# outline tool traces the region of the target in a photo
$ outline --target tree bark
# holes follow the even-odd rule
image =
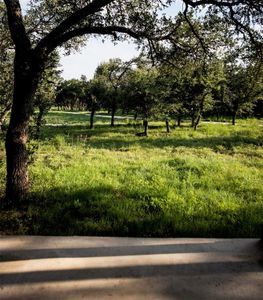
[[[148,136],[148,119],[144,119],[143,123],[144,129],[144,135],[147,136]]]
[[[94,119],[95,111],[95,107],[92,107],[90,118],[90,129],[93,129],[94,127]]]
[[[199,125],[201,118],[201,114],[199,114],[194,124],[194,130],[196,131],[197,130],[197,126]]]
[[[28,130],[30,117],[33,112],[33,99],[40,79],[43,61],[34,60],[28,55],[18,53],[16,56],[14,66],[15,73],[14,80],[14,88],[13,103],[11,113],[10,121],[6,137],[6,158],[7,168],[6,191],[6,196],[2,206],[6,207],[10,207],[19,203],[24,200],[27,196],[29,188],[28,167],[28,154],[26,145],[28,138]]]
[[[115,125],[115,119],[116,109],[117,111],[115,100],[114,102],[111,109],[111,127],[114,127]]]
[[[166,129],[167,133],[170,133],[170,125],[169,120],[167,117],[165,122],[166,124]]]
[[[233,126],[236,125],[236,116],[237,116],[236,112],[233,112],[232,115],[232,124]]]

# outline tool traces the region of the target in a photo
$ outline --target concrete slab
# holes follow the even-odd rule
[[[6,237],[2,236],[0,240],[0,300],[23,299],[179,299],[206,299],[212,300],[238,299],[255,300],[263,299],[263,250],[258,240],[250,239],[150,239],[124,238],[74,237]]]

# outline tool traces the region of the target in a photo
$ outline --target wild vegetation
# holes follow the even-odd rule
[[[168,136],[163,122],[150,121],[149,137],[140,138],[134,134],[142,130],[142,121],[126,120],[116,120],[116,127],[110,127],[110,119],[95,118],[96,127],[92,131],[88,129],[89,117],[86,112],[76,113],[51,111],[41,132],[41,140],[37,143],[38,147],[31,153],[30,174],[32,181],[30,198],[17,209],[0,212],[0,233],[63,235],[109,235],[132,236],[186,236],[257,237],[260,233],[260,226],[263,221],[263,190],[262,186],[263,174],[263,149],[262,122],[257,120],[239,120],[236,126],[226,123],[202,123],[197,131],[192,130],[190,122],[183,122],[181,127],[173,128]],[[0,172],[1,184],[1,191],[4,191],[5,167],[2,163]],[[1,143],[1,161],[4,162],[4,147]],[[55,128],[52,124],[65,124]]]

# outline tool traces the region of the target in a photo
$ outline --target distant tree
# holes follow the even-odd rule
[[[105,99],[107,96],[107,92],[108,90],[105,81],[99,79],[102,79],[99,77],[95,77],[94,79],[90,80],[87,86],[86,93],[87,109],[91,110],[90,121],[90,129],[94,129],[94,118],[96,111],[103,107],[103,104],[104,106],[106,100]]]
[[[79,110],[84,109],[84,108],[86,104],[86,98],[85,91],[87,82],[82,79],[80,80],[76,79],[72,79],[70,80],[66,80],[61,83],[58,87],[57,91],[56,102],[58,108],[66,109],[66,108],[72,111],[74,111],[74,109]]]
[[[164,84],[161,85],[164,91],[163,100],[163,110],[167,112],[165,113],[173,118],[177,118],[177,125],[180,126],[183,117],[191,117],[192,127],[196,130],[203,114],[204,113],[212,109],[214,103],[212,91],[217,83],[217,77],[218,75],[214,65],[211,61],[197,61],[186,59],[181,67],[175,68],[174,69],[169,66],[162,66],[161,79]]]
[[[160,102],[158,97],[160,90],[160,86],[157,84],[158,74],[159,76],[158,69],[153,67],[141,66],[129,72],[129,80],[126,92],[127,93],[125,105],[134,111],[135,113],[143,118],[144,131],[143,135],[148,136],[148,122],[150,117],[159,113]]]
[[[111,113],[111,126],[114,127],[115,116],[116,112],[119,107],[122,100],[123,78],[124,80],[125,75],[129,70],[133,60],[126,62],[122,62],[122,60],[118,58],[110,59],[109,62],[103,63],[96,69],[95,73],[95,77],[97,81],[99,80],[104,82],[104,86],[106,94],[104,98],[105,102],[104,107],[108,108]]]
[[[173,118],[177,118],[177,126],[181,125],[182,118],[187,117],[192,119],[192,127],[196,129],[201,119],[202,115],[213,109],[215,103],[213,97],[217,92],[220,75],[218,64],[218,58],[224,50],[226,45],[231,39],[232,32],[229,26],[220,24],[217,15],[206,14],[205,18],[198,19],[194,19],[192,11],[188,12],[187,8],[180,16],[180,30],[176,30],[176,36],[180,38],[180,48],[175,45],[166,43],[165,46],[157,49],[159,57],[153,57],[156,63],[160,65],[160,79],[163,92],[163,110],[165,114]]]
[[[225,65],[225,72],[226,80],[222,86],[222,100],[224,104],[227,108],[231,114],[232,118],[232,124],[235,125],[236,123],[236,118],[238,114],[247,113],[251,113],[253,110],[257,100],[263,96],[263,78],[262,67],[263,67],[261,62],[257,62],[246,66],[238,65],[231,63]]]

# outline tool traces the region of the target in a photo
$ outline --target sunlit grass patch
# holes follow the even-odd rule
[[[131,125],[123,124],[111,129],[108,124],[98,123],[95,129],[91,130],[79,119],[81,124],[77,126],[70,126],[66,128],[45,126],[38,149],[32,156],[32,162],[30,166],[30,176],[32,184],[32,191],[28,204],[27,214],[9,212],[10,216],[16,215],[19,220],[12,229],[14,233],[49,234],[144,236],[189,236],[254,237],[259,235],[260,226],[263,222],[263,168],[262,131],[259,122],[253,121],[234,126],[222,124],[202,124],[196,132],[186,124],[181,128],[176,128],[168,135],[162,122],[152,122],[148,138],[137,137],[135,133],[141,130],[140,123]],[[0,185],[4,189],[4,160],[2,155],[1,176]],[[1,228],[8,228],[8,218],[6,214],[0,221]],[[0,158],[3,153],[3,144],[1,144]]]

